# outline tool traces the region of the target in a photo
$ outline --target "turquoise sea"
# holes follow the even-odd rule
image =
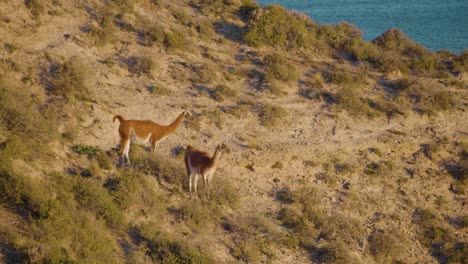
[[[364,32],[364,39],[371,40],[390,28],[397,28],[403,30],[407,36],[434,51],[445,49],[458,53],[468,48],[468,0],[362,0],[257,0],[260,4],[265,5],[277,3],[291,9],[306,13],[315,21],[319,23],[334,24],[342,21],[346,21],[356,25]]]

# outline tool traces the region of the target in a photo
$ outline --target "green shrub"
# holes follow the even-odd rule
[[[171,94],[171,90],[169,88],[162,84],[155,84],[157,85],[152,85],[148,87],[149,92],[152,94],[153,94],[161,96],[167,96]]]
[[[153,71],[157,68],[157,64],[156,63],[152,58],[152,57],[145,55],[141,56],[135,56],[130,58],[129,61],[129,71],[134,74],[139,75],[137,76],[145,75],[149,77],[153,77]]]
[[[242,0],[241,3],[242,3],[240,7],[239,8],[239,12],[245,16],[250,16],[253,12],[259,8],[260,8],[260,5],[256,2],[252,0]]]
[[[188,181],[186,173],[184,166],[174,159],[159,155],[153,155],[149,156],[146,153],[146,158],[142,159],[140,164],[137,164],[141,170],[150,175],[155,175],[160,182],[163,179],[169,183],[176,186],[173,187],[182,189],[184,186],[188,186]]]
[[[33,245],[29,251],[30,258],[43,263],[74,263],[78,262],[97,263],[114,262],[118,261],[117,246],[110,233],[106,229],[104,224],[83,212],[76,211],[76,209],[60,202],[51,202],[47,212],[47,216],[34,221],[31,234],[37,241]]]
[[[323,77],[321,73],[319,72],[317,73],[315,73],[308,82],[307,84],[312,87],[318,89],[323,88],[325,82]]]
[[[188,26],[192,24],[192,20],[191,16],[184,10],[182,9],[172,9],[170,10],[173,17],[183,25],[186,26]]]
[[[356,263],[356,260],[353,258],[347,245],[341,241],[334,241],[333,243],[329,243],[325,245],[321,246],[317,250],[317,255],[316,260],[320,263],[333,263],[337,264]]]
[[[86,155],[91,158],[92,157],[93,157],[98,153],[99,149],[96,147],[79,144],[79,145],[72,146],[71,150],[72,149],[75,152],[80,155]]]
[[[347,111],[350,115],[355,117],[364,115],[368,117],[372,117],[373,111],[369,106],[366,101],[359,97],[359,92],[352,88],[348,86],[339,91],[337,95],[338,100],[337,101],[337,107],[339,110],[343,110]]]
[[[143,145],[137,143],[135,144],[131,144],[129,152],[129,157],[132,164],[138,166],[142,166],[146,165],[147,161],[150,157],[150,153],[146,151],[146,147]]]
[[[227,110],[227,113],[233,115],[238,118],[246,118],[248,114],[250,111],[250,105],[243,103],[245,102],[240,102],[235,106]]]
[[[243,37],[249,44],[256,47],[265,45],[286,48],[302,48],[307,47],[313,38],[315,38],[313,22],[306,16],[288,11],[283,7],[278,5],[271,5],[266,8],[261,10],[255,18],[250,20],[247,27],[247,30]]]
[[[377,48],[370,42],[360,40],[362,39],[353,38],[355,39],[350,39],[345,45],[345,50],[351,54],[354,60],[361,61],[366,61],[371,63],[375,63],[379,52]]]
[[[282,58],[277,55],[269,55],[265,57],[266,70],[265,75],[266,80],[271,83],[272,81],[276,80],[284,82],[289,82],[298,80],[298,74],[296,68],[292,65],[283,60]]]
[[[391,87],[395,89],[400,92],[403,91],[407,91],[415,82],[412,80],[407,78],[403,78],[394,81]]]
[[[1,203],[10,207],[15,208],[15,207],[22,208],[28,208],[30,201],[31,197],[29,195],[32,187],[24,176],[20,175],[15,175],[11,173],[11,171],[6,168],[0,168],[0,199]]]
[[[362,85],[366,83],[366,76],[365,72],[362,71],[355,73],[350,72],[345,70],[333,68],[327,69],[324,73],[324,75],[327,81],[334,84],[341,85],[351,86],[353,87]]]
[[[216,208],[211,206],[207,204],[204,204],[197,200],[192,201],[186,201],[181,207],[182,217],[185,222],[190,225],[194,227],[200,227],[207,224],[208,222],[212,222],[218,215],[220,213],[215,211]]]
[[[142,226],[136,229],[136,233],[140,241],[146,246],[148,254],[154,262],[161,263],[198,263],[203,264],[216,263],[212,256],[200,248],[193,247],[188,244],[187,239],[179,238],[170,235],[157,230],[153,227],[155,223],[151,223]]]
[[[0,79],[0,142],[3,146],[0,149],[0,160],[3,162],[18,158],[23,158],[30,159],[39,155],[47,153],[48,149],[46,144],[51,140],[55,139],[58,134],[56,130],[56,119],[48,113],[46,108],[39,105],[27,94],[23,91],[7,83]]]
[[[405,244],[401,237],[397,237],[392,233],[381,230],[375,230],[369,235],[368,239],[369,245],[369,250],[371,254],[377,262],[381,263],[385,263],[393,261],[397,259],[402,256],[405,250]]]
[[[139,178],[140,176],[136,173],[130,172],[125,171],[118,176],[110,178],[108,178],[104,185],[104,186],[109,192],[112,197],[114,202],[120,209],[125,210],[129,208],[132,205],[136,198],[138,191],[141,186],[139,186]]]
[[[17,49],[17,47],[13,44],[9,43],[5,43],[4,46],[5,50],[9,53],[12,53],[16,51]]]
[[[199,35],[202,40],[208,40],[216,34],[213,24],[209,22],[201,22],[197,24],[195,28]]]
[[[97,46],[103,46],[103,45],[115,43],[117,40],[115,33],[117,31],[117,27],[114,24],[114,15],[108,9],[99,14],[97,19],[98,25],[93,24],[89,25],[88,30],[88,35],[93,42]]]
[[[236,207],[240,199],[240,196],[237,190],[235,190],[229,180],[225,179],[225,175],[220,175],[219,171],[210,184],[210,201],[211,201],[219,205],[225,205],[229,206],[233,208]]]
[[[163,45],[165,40],[165,35],[163,27],[159,24],[155,22],[147,21],[145,21],[143,25],[144,30],[142,33],[142,40],[144,44],[148,46],[152,46],[154,44]]]
[[[110,170],[112,167],[113,162],[112,160],[106,152],[102,151],[98,151],[95,156],[95,158],[100,168],[107,170]]]
[[[46,6],[46,5],[43,0],[27,0],[26,2],[25,0],[26,6],[30,11],[33,16],[37,19],[38,18],[44,13]]]
[[[285,120],[288,115],[288,114],[287,110],[279,106],[267,105],[265,105],[262,109],[260,116],[260,123],[264,126],[271,128],[278,125],[281,122]]]
[[[117,207],[114,203],[112,197],[100,186],[99,186],[90,179],[79,179],[73,189],[75,194],[75,198],[81,206],[95,212],[98,217],[102,217],[106,222],[110,226],[118,228],[122,227],[123,223],[123,216],[121,211]]]
[[[53,94],[65,97],[65,98],[70,99],[74,98],[86,100],[90,98],[90,92],[88,86],[88,80],[91,79],[91,72],[87,65],[79,57],[73,57],[68,60],[64,62],[59,64],[57,68],[52,73],[52,79],[50,87],[50,92]]]
[[[217,85],[214,90],[212,95],[213,99],[217,101],[222,102],[227,99],[235,99],[235,98],[237,95],[237,91],[224,84],[219,84],[221,85]]]
[[[368,149],[370,151],[368,152],[374,153],[380,158],[383,156],[382,151],[378,148],[372,147]]]
[[[135,0],[111,0],[118,8],[121,13],[132,12],[133,12],[135,4]]]
[[[468,50],[465,50],[463,53],[455,57],[455,58],[453,61],[453,66],[452,64],[453,71],[454,71],[458,73],[464,72],[468,72]]]
[[[178,31],[166,32],[164,34],[164,41],[163,41],[165,48],[169,51],[183,50],[187,49],[188,45],[188,41],[186,37],[184,32],[177,30]]]
[[[296,228],[300,227],[303,223],[303,219],[300,213],[296,210],[290,207],[283,207],[278,213],[277,219],[281,221],[283,225],[289,228]]]

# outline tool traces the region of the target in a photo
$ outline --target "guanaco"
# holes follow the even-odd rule
[[[138,141],[149,142],[151,143],[151,152],[154,153],[157,143],[175,131],[185,118],[190,116],[188,112],[184,111],[171,124],[166,126],[160,125],[150,120],[125,120],[121,115],[117,115],[113,117],[113,123],[118,118],[120,125],[118,130],[121,141],[121,147],[120,152],[121,164],[124,164],[125,158],[130,166],[131,164],[129,157],[130,142],[132,137],[135,137]]]
[[[216,169],[222,152],[227,152],[226,144],[222,143],[217,146],[213,156],[210,156],[208,153],[194,149],[193,147],[189,145],[186,150],[185,159],[185,163],[189,180],[189,185],[190,197],[192,197],[192,183],[194,186],[195,193],[198,198],[197,187],[198,175],[202,175],[204,184],[203,193],[205,197],[209,198],[209,185],[214,173]]]

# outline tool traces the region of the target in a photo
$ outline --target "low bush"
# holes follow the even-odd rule
[[[31,198],[30,193],[32,190],[32,186],[29,179],[22,175],[13,174],[9,168],[0,168],[0,202],[4,205],[13,208],[25,211],[31,211]]]
[[[5,50],[9,53],[12,53],[16,51],[17,49],[17,48],[14,44],[10,43],[5,43],[4,46]]]
[[[38,18],[44,13],[46,8],[46,2],[45,4],[44,0],[26,0],[25,2],[26,6],[30,11],[33,16],[37,19]]]
[[[306,16],[286,10],[284,7],[277,5],[271,5],[263,9],[258,9],[257,14],[254,19],[250,20],[243,38],[251,45],[256,47],[265,45],[286,48],[300,48],[307,47],[315,36],[315,31],[313,22]]]
[[[459,55],[454,58],[452,67],[453,71],[458,72],[456,73],[468,72],[468,50],[466,50],[461,54]]]
[[[163,26],[158,23],[150,21],[145,21],[142,26],[143,28],[141,34],[142,41],[144,45],[151,46],[154,44],[160,45],[164,45],[164,41],[165,37]]]
[[[95,159],[97,162],[100,168],[107,170],[110,170],[112,167],[113,162],[109,155],[106,152],[102,151],[98,151],[96,154]]]
[[[145,55],[141,55],[143,56],[136,56],[129,58],[128,67],[129,65],[129,70],[130,72],[139,76],[145,75],[149,77],[153,77],[153,71],[157,68],[157,64],[156,63],[151,56]]]
[[[71,150],[72,149],[75,152],[80,155],[86,155],[91,158],[92,157],[93,157],[98,153],[99,149],[96,147],[80,144],[78,145],[72,146]]]
[[[201,39],[206,41],[207,40],[208,40],[216,34],[215,28],[214,27],[212,23],[208,22],[199,22],[196,26],[195,28]]]
[[[174,18],[183,25],[186,26],[190,26],[193,22],[193,20],[189,14],[183,9],[175,9],[175,8],[170,10],[171,13]]]
[[[395,232],[389,232],[381,230],[376,230],[371,233],[367,239],[369,243],[369,250],[371,254],[377,262],[381,263],[385,263],[397,260],[404,255],[405,249],[405,240],[401,237],[397,237]]]
[[[142,159],[141,165],[139,165],[140,170],[152,176],[156,176],[159,181],[164,180],[172,185],[176,188],[181,189],[188,186],[188,181],[186,173],[184,166],[177,161],[171,158],[159,155],[154,156],[154,154],[150,155],[149,153],[145,153],[147,158]]]
[[[413,222],[418,226],[417,232],[418,238],[421,243],[427,247],[432,255],[448,263],[461,263],[466,259],[466,255],[468,252],[467,243],[458,241],[456,237],[446,228],[444,228],[439,218],[432,210],[418,208],[415,212]]]
[[[75,194],[75,198],[79,204],[83,207],[95,212],[98,217],[102,217],[110,227],[121,228],[123,225],[123,217],[122,213],[114,203],[112,197],[102,187],[98,185],[98,182],[95,182],[91,179],[83,179],[79,179],[73,189]]]
[[[156,84],[148,87],[149,92],[152,94],[158,95],[161,96],[167,96],[171,94],[171,90],[169,88],[162,84]]]
[[[78,99],[87,100],[90,98],[90,92],[88,82],[92,77],[92,73],[86,64],[78,57],[73,57],[68,60],[64,62],[60,63],[56,69],[52,71],[52,78],[50,85],[50,93],[57,95],[62,96],[70,100],[74,98]]]
[[[171,32],[165,32],[164,35],[164,39],[163,44],[164,42],[164,47],[169,51],[186,50],[189,44],[185,33],[179,30],[175,30]]]
[[[46,143],[57,138],[58,133],[55,129],[56,125],[56,118],[49,113],[46,107],[42,107],[35,102],[32,98],[23,91],[0,79],[0,157],[1,163],[5,163],[14,159],[20,158],[29,159],[47,153],[48,149]]]
[[[366,75],[364,71],[354,72],[347,71],[342,69],[339,69],[332,67],[328,69],[323,73],[326,80],[331,83],[338,85],[355,87],[360,86],[366,83]]]
[[[115,33],[116,33],[118,29],[114,24],[114,16],[112,12],[107,10],[97,14],[97,24],[92,24],[88,26],[88,34],[89,38],[93,41],[96,46],[103,46],[107,44],[114,44],[117,40]]]
[[[276,126],[287,118],[288,114],[287,110],[279,106],[275,106],[271,105],[268,104],[263,107],[261,112],[260,115],[260,122],[263,126],[271,128]]]
[[[237,91],[224,84],[221,84],[216,86],[212,94],[212,98],[217,101],[222,102],[227,99],[236,99],[234,98],[238,95]]]
[[[316,249],[316,260],[320,263],[333,263],[337,264],[356,263],[356,259],[352,255],[350,251],[348,246],[344,242],[337,240],[339,241],[332,241],[334,242],[323,245]]]
[[[225,175],[219,175],[222,173],[218,172],[214,177],[214,178],[210,184],[210,201],[211,201],[219,205],[226,205],[235,208],[240,200],[240,196],[238,192],[232,185],[229,180],[225,179]]]
[[[340,90],[337,94],[337,110],[344,110],[350,114],[350,115],[355,117],[364,116],[371,118],[378,114],[377,112],[371,108],[368,101],[364,99],[359,96],[359,91],[351,87],[347,86]]]
[[[303,223],[304,220],[302,214],[295,209],[290,207],[283,207],[278,213],[277,217],[285,227],[292,228],[296,228],[300,227]]]
[[[153,222],[139,227],[136,229],[136,233],[139,239],[140,243],[143,243],[147,249],[147,253],[154,262],[169,263],[204,263],[202,264],[216,263],[212,256],[200,248],[189,245],[186,239],[178,238],[170,235],[154,228]]]
[[[261,6],[256,2],[252,0],[242,0],[241,3],[242,3],[240,7],[239,8],[239,12],[243,15],[248,17],[249,16],[256,10]]]
[[[292,65],[288,63],[283,59],[279,56],[275,54],[276,55],[267,55],[264,60],[266,66],[265,75],[266,80],[270,83],[276,80],[284,82],[290,82],[298,80],[298,74],[296,68]]]
[[[204,226],[210,222],[217,221],[219,217],[220,212],[215,210],[217,210],[216,206],[212,206],[208,204],[204,204],[197,200],[193,201],[194,200],[189,200],[182,204],[181,208],[181,212],[183,220],[190,226],[196,228],[200,228]],[[203,196],[202,192],[200,192],[199,196]]]
[[[120,209],[125,210],[129,208],[132,205],[136,198],[136,196],[141,187],[139,183],[140,182],[138,173],[127,171],[123,171],[120,175],[108,178],[104,184],[104,186],[108,191],[112,197],[114,202]]]

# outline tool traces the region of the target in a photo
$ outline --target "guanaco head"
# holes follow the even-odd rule
[[[190,116],[189,110],[188,112],[187,110],[183,112],[184,119],[185,118],[189,118]]]
[[[216,149],[221,152],[228,153],[230,153],[230,151],[224,143],[220,143],[217,147]]]

